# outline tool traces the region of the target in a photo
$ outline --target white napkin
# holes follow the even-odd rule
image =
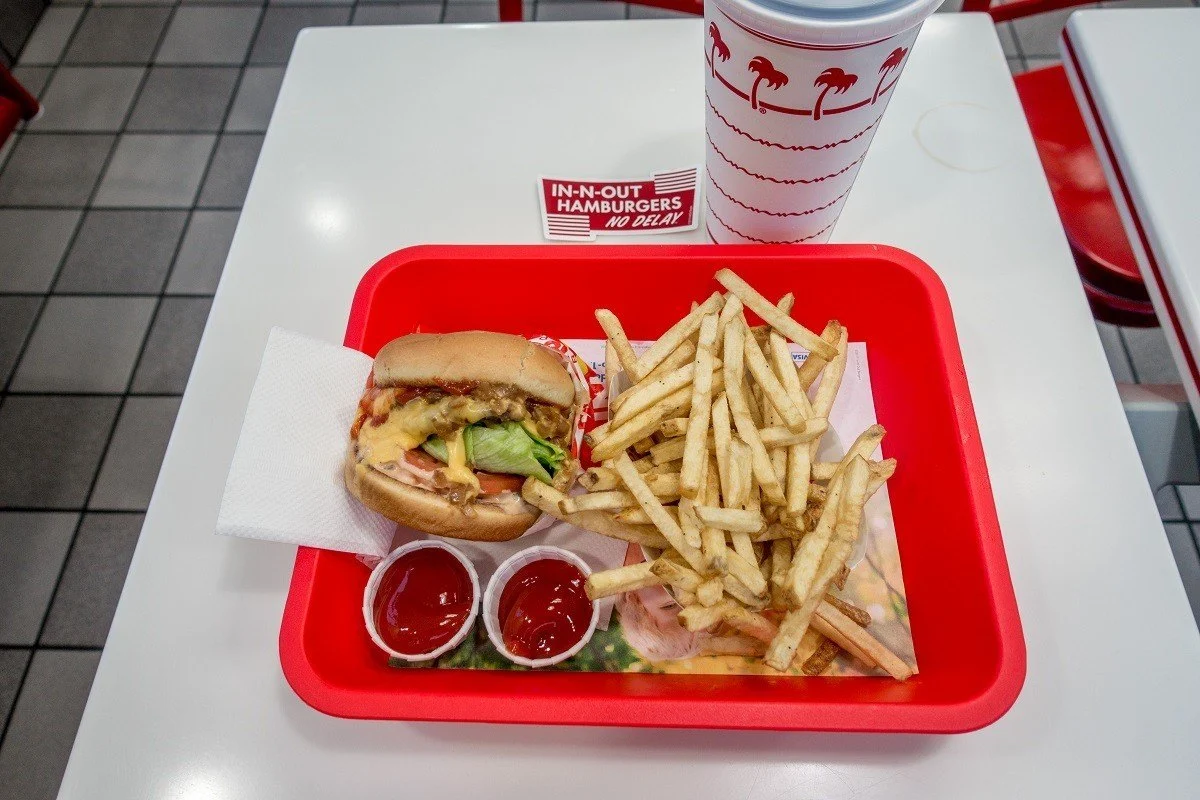
[[[396,524],[359,504],[346,490],[342,476],[343,460],[358,401],[372,368],[372,359],[358,351],[317,340],[276,327],[270,332],[231,466],[217,522],[217,532],[221,534],[380,556],[389,553]]]
[[[427,535],[398,525],[359,504],[343,486],[342,466],[349,433],[373,359],[360,352],[275,327],[269,336],[228,477],[217,524],[217,533],[382,557],[401,544]],[[517,551],[533,545],[552,545],[573,551],[596,571],[621,565],[628,545],[544,516],[524,536],[506,543],[483,543],[452,540],[473,562],[485,586],[498,564]],[[602,627],[606,628],[611,601],[601,606]]]

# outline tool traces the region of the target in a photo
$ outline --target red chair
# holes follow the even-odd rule
[[[1094,317],[1098,320],[1124,326],[1149,327],[1159,325],[1104,174],[1062,67],[1056,64],[1016,76],[1014,80]],[[996,23],[1082,4],[1089,0],[1012,0],[1002,5],[992,5],[996,0],[964,0],[963,11],[981,11],[989,14]]]
[[[22,119],[27,120],[32,119],[38,112],[40,107],[37,101],[12,75],[4,66],[0,64],[0,147],[4,144]]]

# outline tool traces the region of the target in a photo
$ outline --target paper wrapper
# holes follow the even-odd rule
[[[728,13],[730,0],[705,1],[706,224],[711,237],[718,243],[788,244],[825,241],[830,236],[921,26],[877,42],[843,47],[819,47],[753,30],[733,20]]]

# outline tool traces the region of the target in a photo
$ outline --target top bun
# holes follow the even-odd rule
[[[444,334],[412,334],[395,339],[381,348],[374,362],[374,383],[381,387],[414,386],[433,386],[446,383],[487,383],[512,385],[539,401],[569,409],[575,402],[575,387],[572,378],[555,355],[545,348],[516,335],[479,331],[464,331]]]

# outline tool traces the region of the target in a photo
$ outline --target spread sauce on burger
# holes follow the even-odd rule
[[[475,331],[441,335],[415,334],[392,341],[379,352],[350,433],[354,474],[347,473],[347,485],[364,503],[399,522],[434,533],[465,538],[508,539],[481,521],[455,520],[430,505],[431,501],[369,477],[374,489],[363,487],[364,473],[374,472],[407,487],[431,493],[469,518],[487,510],[536,518],[537,512],[520,498],[521,486],[528,476],[553,485],[567,466],[575,408],[575,388],[569,374],[553,354],[521,337]],[[495,524],[510,530],[518,523],[503,519]],[[380,490],[386,496],[382,502],[371,500]],[[483,530],[471,534],[472,525]]]

